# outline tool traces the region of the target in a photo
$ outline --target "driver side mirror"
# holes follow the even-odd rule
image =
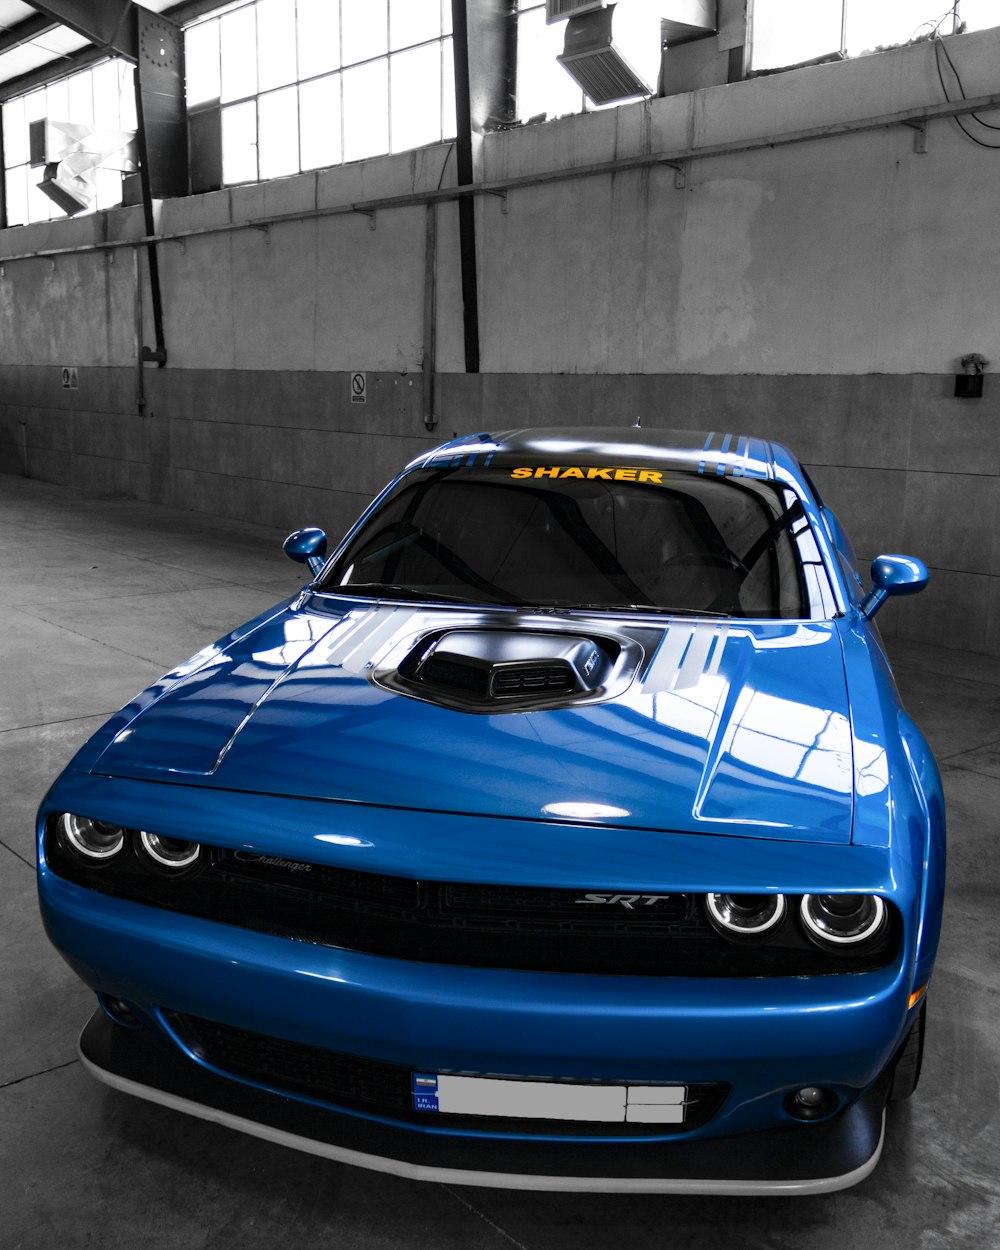
[[[860,610],[865,619],[871,619],[890,595],[908,595],[918,593],[924,589],[929,579],[929,572],[926,565],[918,558],[902,555],[883,554],[875,558],[871,566],[872,589],[860,604]]]
[[[294,561],[307,564],[314,577],[320,572],[324,564],[327,547],[326,533],[320,528],[308,527],[296,531],[289,535],[283,543],[283,552]]]

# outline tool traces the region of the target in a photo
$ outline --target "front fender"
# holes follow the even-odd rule
[[[923,867],[913,985],[914,991],[925,985],[930,978],[940,936],[945,886],[946,822],[943,789],[939,771],[925,739],[909,715],[901,710],[898,719],[900,737],[912,775],[915,794],[922,810],[923,820]]]

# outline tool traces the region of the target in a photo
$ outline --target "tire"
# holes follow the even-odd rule
[[[926,999],[911,1027],[895,1062],[888,1097],[888,1102],[898,1102],[909,1098],[917,1088],[921,1070],[924,1046],[926,1011]]]

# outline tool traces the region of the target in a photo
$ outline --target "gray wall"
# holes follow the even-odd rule
[[[356,202],[449,186],[455,164],[447,147],[159,205],[168,367],[139,369],[138,347],[151,341],[148,281],[135,249],[101,247],[142,233],[135,209],[2,232],[0,243],[0,469],[79,486],[285,526],[314,522],[340,533],[388,477],[417,452],[452,433],[525,424],[621,423],[739,431],[780,438],[800,454],[854,535],[861,556],[902,549],[925,557],[935,573],[927,595],[883,614],[888,631],[1000,655],[1000,392],[989,374],[982,401],[952,398],[956,359],[973,349],[1000,363],[995,205],[1000,197],[1000,155],[977,148],[944,120],[930,124],[925,155],[902,125],[690,161],[684,187],[662,166],[527,187],[477,200],[483,375],[464,375],[455,207],[437,207],[437,429],[427,434],[422,410],[425,206],[380,208],[374,221],[352,212],[247,229],[273,214],[345,209]],[[622,156],[756,141],[809,127],[848,124],[941,100],[932,47],[926,45],[487,136],[482,153],[484,178],[497,180],[585,166]],[[992,88],[1000,30],[949,40],[970,96]],[[349,374],[368,372],[368,403],[350,403]],[[78,368],[79,389],[62,387],[62,366]],[[36,255],[76,246],[75,254]]]

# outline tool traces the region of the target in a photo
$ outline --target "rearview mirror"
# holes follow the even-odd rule
[[[929,572],[926,565],[919,559],[904,555],[884,554],[876,557],[871,566],[872,589],[860,604],[860,610],[865,619],[871,619],[890,595],[908,595],[918,593],[924,589],[929,579]]]

